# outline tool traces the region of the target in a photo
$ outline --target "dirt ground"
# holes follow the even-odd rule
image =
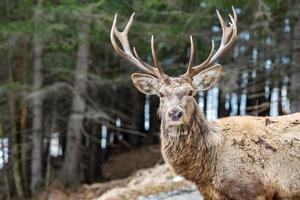
[[[103,174],[102,172],[103,178],[106,181],[102,183],[84,184],[79,187],[75,189],[71,189],[67,190],[60,185],[54,183],[49,189],[48,191],[45,191],[38,195],[38,199],[45,200],[45,199],[50,200],[86,200],[95,199],[99,197],[104,193],[114,188],[121,187],[125,187],[129,182],[132,179],[140,174],[138,170],[151,167],[163,162],[161,154],[159,145],[152,145],[138,148],[131,151],[119,154],[111,157],[103,164],[102,168]]]
[[[104,179],[107,180],[113,180],[118,179],[125,178],[131,175],[135,172],[140,169],[151,167],[155,165],[155,164],[162,163],[162,158],[159,145],[150,145],[152,146],[147,146],[143,147],[124,153],[114,156],[112,156],[103,164],[102,169],[102,174]]]
[[[52,187],[48,192],[44,192],[40,195],[38,199],[57,200],[93,200],[91,199],[100,200],[131,200],[140,198],[144,197],[144,200],[147,200],[147,196],[151,195],[158,194],[158,195],[166,198],[174,195],[163,194],[163,192],[174,191],[178,191],[178,193],[182,193],[185,195],[189,195],[191,193],[195,194],[195,189],[191,183],[175,175],[166,164],[162,164],[151,168],[140,170],[135,173],[131,176],[127,178],[123,179],[115,180],[103,183],[97,183],[89,185],[83,185],[76,190],[71,190],[67,191],[57,185]],[[154,198],[150,196],[149,200]],[[196,193],[196,195],[200,195]]]
[[[133,199],[131,200],[140,199],[160,199],[158,198],[154,198],[153,194],[154,195],[169,197],[164,192],[175,191],[185,191],[192,187],[194,192],[193,184],[187,181],[182,178],[175,175],[166,164],[161,165],[157,165],[152,168],[141,170],[136,173],[132,176],[127,179],[128,181],[126,185],[119,187],[114,188],[106,192],[96,200],[126,200]]]

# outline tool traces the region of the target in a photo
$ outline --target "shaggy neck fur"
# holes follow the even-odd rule
[[[218,149],[220,141],[220,136],[215,129],[212,128],[200,111],[195,101],[194,101],[189,104],[190,117],[187,123],[180,126],[173,127],[169,127],[166,123],[164,118],[162,118],[161,129],[161,134],[162,152],[165,159],[171,166],[177,174],[182,176],[188,180],[195,182],[198,185],[205,187],[212,182],[213,176],[215,169]]]

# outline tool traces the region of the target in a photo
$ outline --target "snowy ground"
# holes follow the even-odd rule
[[[188,200],[203,200],[202,196],[201,195],[194,187],[191,187],[186,189],[180,190],[175,190],[167,192],[163,192],[158,194],[146,196],[147,197],[141,197],[141,196],[136,200]]]
[[[157,165],[153,168],[145,169],[139,171],[134,175],[130,177],[127,183],[120,187],[115,187],[101,195],[97,200],[126,200],[130,199],[135,200],[188,200],[203,200],[199,192],[198,192],[193,184],[185,180],[181,177],[175,175],[174,173],[167,165],[163,164],[164,165]]]

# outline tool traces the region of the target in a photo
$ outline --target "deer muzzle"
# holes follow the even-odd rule
[[[177,107],[173,108],[171,108],[168,112],[168,118],[173,121],[179,121],[181,118],[183,114],[183,110],[181,108]]]

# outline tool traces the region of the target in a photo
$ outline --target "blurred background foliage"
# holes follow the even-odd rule
[[[219,45],[221,34],[215,9],[219,10],[226,19],[233,4],[238,14],[238,38],[234,46],[220,61],[224,68],[221,80],[217,86],[206,92],[201,92],[196,96],[200,107],[209,119],[237,115],[275,116],[300,111],[300,71],[299,67],[300,51],[300,1],[292,0],[166,0],[24,0],[1,0],[0,5],[0,132],[0,197],[5,199],[29,197],[46,188],[56,181],[68,186],[106,180],[102,167],[108,158],[141,146],[158,143],[159,121],[156,112],[159,103],[157,97],[145,97],[134,88],[130,80],[130,74],[138,70],[114,53],[109,38],[113,16],[118,13],[118,29],[122,29],[132,13],[136,13],[133,25],[129,34],[129,40],[144,59],[151,63],[150,46],[150,37],[154,34],[159,60],[168,74],[176,76],[184,72],[189,58],[189,35],[193,35],[197,50],[195,64],[204,60],[210,51],[211,38]]]

